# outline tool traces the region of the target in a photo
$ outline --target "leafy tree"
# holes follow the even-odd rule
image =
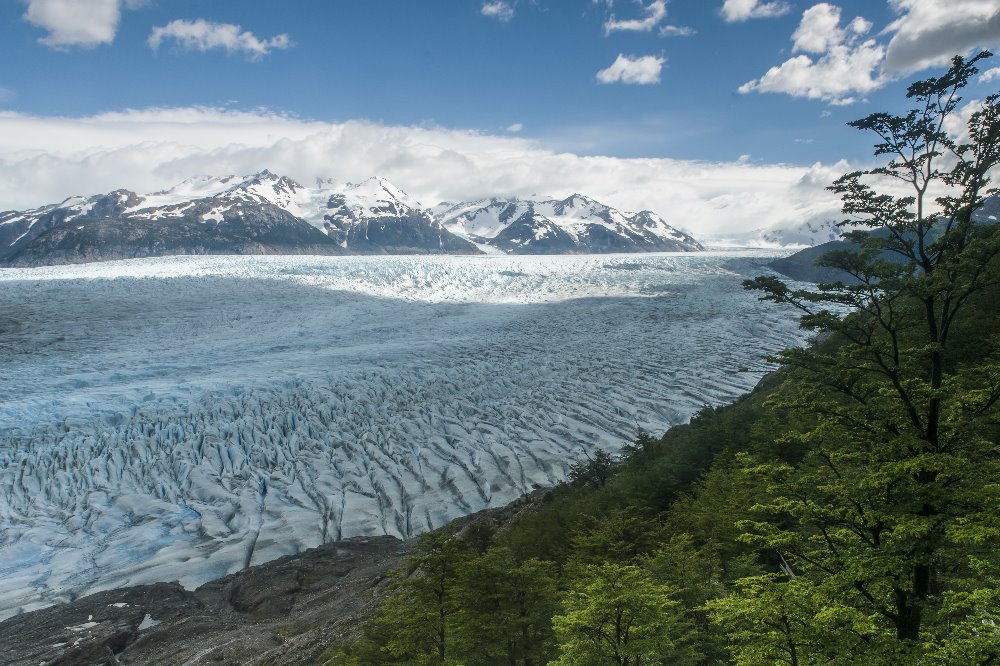
[[[724,595],[726,591],[721,563],[713,549],[697,547],[690,535],[676,532],[666,537],[654,554],[645,558],[643,564],[658,582],[665,584],[673,590],[673,598],[680,603],[678,609],[693,629],[689,640],[680,643],[688,661],[695,661],[695,655],[704,655],[703,663],[722,663],[726,656],[724,643],[719,633],[710,625],[706,610],[707,603]]]
[[[563,612],[552,619],[559,642],[560,657],[552,663],[558,666],[600,666],[606,664],[621,666],[645,666],[664,663],[679,663],[670,659],[677,651],[679,641],[686,637],[686,628],[669,587],[656,581],[648,571],[633,565],[608,563],[587,567],[580,578],[572,585],[563,602]]]
[[[459,599],[461,609],[455,620],[455,634],[458,646],[455,652],[462,663],[470,666],[496,664],[531,666],[545,664],[552,655],[554,644],[551,619],[558,605],[557,572],[554,564],[536,559],[518,562],[507,548],[498,547],[492,549],[483,556],[467,562],[462,571]]]
[[[617,464],[615,457],[601,448],[596,448],[592,456],[587,457],[586,459],[571,466],[568,475],[570,482],[574,484],[602,488],[614,474]]]
[[[657,440],[645,431],[640,429],[634,441],[625,444],[622,448],[621,454],[624,459],[631,461],[652,458],[655,454]]]
[[[769,666],[773,664],[785,664],[789,666],[852,664],[864,662],[867,648],[853,631],[849,621],[834,609],[822,607],[822,596],[809,579],[783,574],[772,574],[744,578],[739,581],[733,595],[709,601],[706,606],[713,621],[725,627],[734,661],[740,666]]]
[[[570,558],[577,563],[593,563],[608,562],[627,563],[632,562],[640,556],[652,552],[659,544],[663,536],[660,523],[639,506],[631,505],[621,509],[615,509],[602,516],[584,516],[571,538],[573,553]]]
[[[459,573],[464,563],[473,557],[467,543],[457,535],[441,530],[422,535],[417,546],[417,554],[407,558],[405,570],[394,573],[390,594],[385,598],[364,639],[340,652],[332,659],[331,664],[400,664],[425,665],[449,663],[453,641],[451,634],[455,615],[459,609]]]
[[[1000,162],[1000,95],[989,96],[969,117],[962,137],[953,133],[960,116],[960,91],[977,72],[976,63],[991,54],[982,53],[968,60],[957,56],[945,75],[912,84],[906,95],[916,106],[903,116],[877,112],[849,125],[876,134],[875,155],[887,159],[885,165],[844,175],[830,188],[841,195],[852,230],[844,235],[855,247],[826,254],[819,263],[843,271],[851,279],[796,291],[775,278],[761,277],[744,285],[764,292],[763,298],[803,309],[802,325],[832,337],[830,344],[785,351],[778,360],[799,369],[798,381],[773,406],[809,416],[802,427],[781,440],[800,454],[747,466],[749,474],[769,479],[777,498],[762,505],[760,519],[742,524],[748,540],[788,561],[787,584],[812,587],[807,602],[842,622],[857,639],[879,649],[865,652],[871,663],[916,663],[960,638],[955,630],[960,604],[945,608],[962,587],[972,586],[962,599],[982,598],[971,567],[994,558],[988,543],[997,536],[982,524],[989,483],[1000,475],[994,426],[1000,379],[995,338],[974,359],[963,355],[964,343],[954,337],[979,295],[997,285],[1000,241],[997,225],[976,224],[972,217],[990,190],[990,173]],[[980,625],[987,620],[970,600],[965,618]],[[716,610],[719,618],[737,616],[735,609]],[[757,604],[765,589],[744,597]],[[986,661],[1000,658],[995,646]]]

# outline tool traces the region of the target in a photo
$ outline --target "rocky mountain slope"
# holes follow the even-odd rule
[[[445,204],[429,209],[383,178],[374,177],[355,185],[322,180],[311,188],[265,170],[252,176],[194,177],[168,190],[145,195],[122,189],[88,197],[72,197],[59,203],[28,210],[0,212],[0,266],[32,266],[183,254],[478,254],[485,250],[517,254],[548,254],[703,250],[696,240],[668,225],[650,210],[628,215],[579,194],[560,201],[490,200],[459,204]]]
[[[266,171],[249,176],[203,177],[190,179],[171,189],[147,195],[124,190],[87,197],[72,197],[62,202],[30,210],[0,212],[0,263],[12,266],[29,266],[183,254],[389,254],[426,253],[475,254],[480,252],[474,245],[452,234],[408,196],[383,179],[374,178],[359,184],[338,185],[324,181],[312,189]]]
[[[513,254],[541,254],[698,251],[704,249],[694,238],[670,226],[658,215],[650,211],[624,213],[580,194],[575,194],[562,200],[491,199],[457,204],[442,204],[433,209],[446,228],[455,234],[480,244]]]

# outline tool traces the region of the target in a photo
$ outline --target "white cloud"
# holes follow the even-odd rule
[[[617,20],[613,14],[604,24],[604,31],[606,35],[617,31],[628,31],[649,32],[667,17],[666,0],[652,0],[648,6],[643,6],[642,9],[646,15],[643,19]]]
[[[598,81],[603,84],[620,83],[645,85],[659,83],[661,71],[666,58],[654,56],[644,56],[632,57],[619,54],[616,60],[608,67],[598,72],[597,77]]]
[[[674,36],[690,36],[696,34],[696,32],[693,28],[686,26],[665,25],[659,30],[659,34],[661,37]]]
[[[123,6],[130,9],[144,5],[144,0],[73,0],[27,0],[27,7],[23,17],[28,23],[47,31],[48,35],[38,40],[44,45],[60,50],[72,47],[91,48],[104,44],[112,43],[116,34]]]
[[[763,2],[759,0],[725,0],[720,12],[726,22],[739,22],[754,18],[768,18],[780,16],[790,12],[791,6],[786,2],[778,0],[770,2]]]
[[[524,125],[521,123],[514,123],[506,128],[508,132],[515,133],[519,133],[524,129]]]
[[[481,8],[481,15],[494,18],[502,22],[508,22],[514,17],[514,9],[509,3],[503,0],[485,1]]]
[[[893,34],[889,43],[884,68],[891,73],[905,74],[919,71],[932,66],[946,65],[954,54],[966,54],[975,49],[1000,46],[1000,0],[889,0],[889,4],[899,16],[884,32]]]
[[[988,70],[978,77],[978,81],[981,83],[985,83],[1000,79],[1000,67],[995,67]]]
[[[847,165],[799,167],[750,163],[590,157],[549,150],[528,139],[441,128],[389,126],[366,122],[326,123],[300,120],[276,114],[241,112],[202,108],[130,110],[82,118],[41,117],[0,112],[0,209],[22,208],[58,201],[70,195],[106,192],[121,187],[144,193],[163,189],[195,174],[253,173],[266,167],[310,185],[319,176],[354,182],[375,174],[385,176],[428,205],[443,200],[467,200],[496,195],[528,195],[534,192],[563,197],[578,191],[625,210],[654,209],[671,222],[698,234],[747,232],[768,225],[790,225],[838,217],[836,200],[824,189]]]
[[[259,59],[274,49],[288,49],[292,44],[288,34],[280,34],[269,39],[262,40],[249,31],[243,31],[239,25],[218,23],[198,19],[193,21],[175,20],[164,26],[154,27],[148,39],[148,45],[156,51],[165,41],[174,41],[180,49],[204,52],[215,49],[221,49],[231,53],[244,53],[253,60]]]
[[[834,46],[846,43],[869,32],[873,24],[862,17],[857,17],[850,22],[845,30],[840,27],[841,13],[840,7],[827,3],[820,3],[806,10],[798,27],[792,36],[793,42],[793,52],[826,53]]]
[[[793,52],[813,54],[817,57],[798,55],[771,69],[763,77],[748,82],[739,88],[740,92],[771,92],[822,100],[837,104],[848,104],[902,76],[932,67],[947,65],[954,54],[967,54],[977,49],[1000,47],[1000,0],[887,0],[898,17],[875,38],[865,39],[873,24],[862,17],[856,17],[845,26],[841,26],[841,8],[829,3],[820,3],[806,10],[793,36]],[[987,73],[979,80],[988,81],[1000,75]],[[882,40],[891,35],[887,44]]]
[[[621,31],[644,32],[650,32],[667,18],[667,0],[652,0],[649,5],[641,6],[646,18],[619,20],[612,14],[604,24],[604,31],[605,35]],[[663,25],[657,33],[662,37],[675,36],[689,36],[696,33],[692,28],[685,26]],[[613,7],[613,0],[609,0],[607,4],[609,8]]]
[[[770,69],[760,78],[747,82],[739,88],[739,93],[782,93],[797,97],[822,100],[835,104],[849,104],[886,83],[879,71],[885,55],[885,48],[872,39],[861,41],[873,24],[861,17],[857,17],[841,28],[841,9],[825,2],[805,10],[798,28],[793,34],[793,52],[816,54],[816,59],[807,55],[797,55]]]
[[[770,69],[760,78],[746,83],[739,88],[739,93],[783,93],[798,97],[823,100],[838,105],[850,104],[858,100],[857,94],[865,94],[884,85],[875,72],[886,53],[883,47],[870,40],[854,48],[842,45],[834,46],[829,53],[815,61],[804,55],[793,57],[780,65]]]

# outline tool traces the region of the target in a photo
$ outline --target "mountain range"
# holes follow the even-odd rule
[[[193,177],[168,190],[142,195],[122,188],[106,194],[71,197],[59,203],[28,210],[0,212],[0,265],[31,266],[182,254],[478,254],[490,251],[514,254],[554,254],[628,252],[695,251],[704,249],[694,238],[675,229],[650,210],[627,214],[578,193],[562,200],[491,199],[426,207],[383,178],[374,177],[357,184],[320,180],[311,188],[266,170],[249,176]]]

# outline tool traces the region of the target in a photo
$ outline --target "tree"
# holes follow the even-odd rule
[[[519,563],[508,549],[496,546],[482,556],[466,563],[462,571],[459,598],[461,609],[456,618],[455,631],[458,647],[455,651],[461,662],[469,666],[493,664],[536,666],[547,663],[552,654],[554,644],[551,618],[557,609],[558,595],[556,584],[557,572],[554,564],[533,558]]]
[[[666,662],[677,649],[678,641],[685,637],[685,626],[669,587],[658,582],[645,570],[637,566],[609,563],[585,568],[564,599],[562,613],[552,619],[559,642],[560,657],[552,663],[558,666],[646,666]]]
[[[886,160],[885,165],[844,175],[830,188],[842,197],[851,248],[828,253],[818,263],[844,272],[851,279],[797,291],[773,277],[760,277],[744,285],[763,292],[763,299],[793,305],[803,310],[802,325],[830,338],[813,348],[784,351],[777,360],[799,370],[797,388],[785,392],[775,406],[808,416],[808,425],[783,438],[799,455],[748,465],[748,473],[770,477],[776,500],[760,507],[761,519],[743,524],[747,539],[787,561],[789,581],[802,576],[816,586],[812,601],[830,613],[839,613],[860,641],[873,645],[886,663],[923,660],[955,638],[944,600],[976,579],[971,567],[992,557],[988,528],[976,529],[989,499],[988,483],[1000,473],[994,420],[1000,385],[996,338],[980,337],[975,355],[958,335],[985,293],[998,285],[1000,242],[997,225],[977,224],[973,216],[990,190],[990,173],[1000,162],[1000,95],[988,96],[969,117],[963,133],[955,132],[962,115],[959,92],[977,72],[976,64],[991,54],[985,52],[967,60],[957,56],[945,75],[912,84],[906,95],[916,106],[903,116],[874,113],[849,125],[876,134],[875,155]],[[972,623],[989,621],[980,610],[969,608]],[[978,535],[971,539],[959,536],[970,529]]]
[[[362,640],[342,650],[331,660],[330,664],[400,664],[427,665],[449,663],[453,638],[451,634],[455,615],[459,609],[459,570],[473,555],[465,541],[456,535],[444,530],[423,534],[419,539],[416,555],[406,558],[405,569],[394,573],[390,590]]]
[[[632,563],[639,557],[650,553],[657,548],[663,537],[662,526],[659,521],[640,506],[632,504],[620,509],[613,509],[603,515],[582,517],[571,536],[572,551],[571,560],[579,564],[591,563],[595,564],[603,562]]]
[[[726,627],[735,663],[741,666],[768,666],[774,664],[784,664],[788,666],[804,666],[808,664],[854,663],[857,654],[842,643],[831,641],[819,631],[823,622],[816,612],[812,597],[815,592],[808,580],[777,575],[763,575],[741,579],[733,595],[709,601],[706,606],[713,621]],[[838,652],[843,656],[840,660],[835,659]]]
[[[589,456],[584,460],[572,465],[567,476],[572,484],[602,488],[614,474],[618,463],[613,455],[600,448],[594,450],[593,456]]]

